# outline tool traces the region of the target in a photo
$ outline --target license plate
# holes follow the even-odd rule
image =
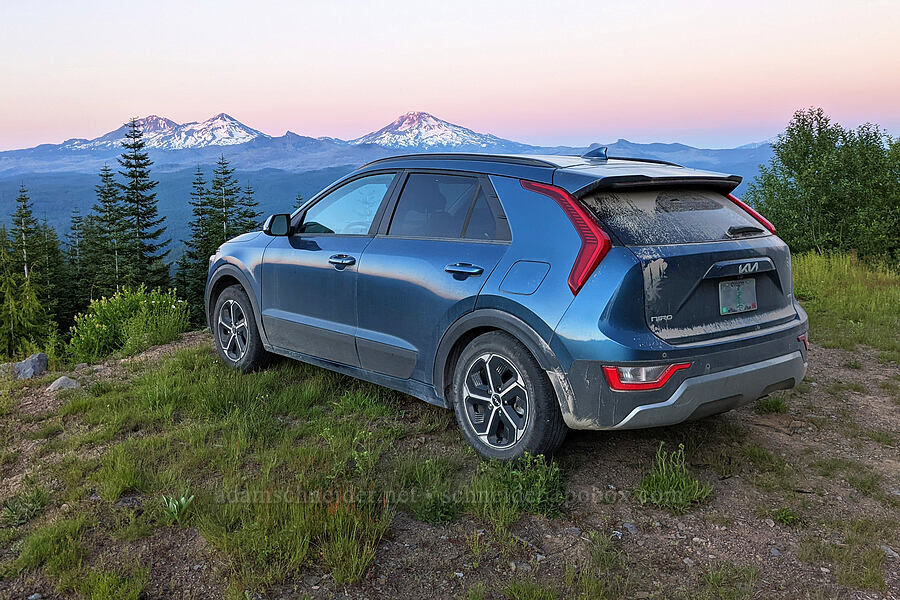
[[[721,315],[726,315],[744,312],[752,311],[757,309],[757,300],[755,286],[755,278],[719,282],[719,302]]]

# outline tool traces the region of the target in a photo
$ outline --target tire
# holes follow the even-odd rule
[[[561,445],[567,432],[554,391],[545,373],[526,347],[506,332],[494,331],[475,338],[460,354],[453,374],[452,401],[458,424],[470,445],[485,458],[511,460],[519,458],[526,452],[536,455],[552,453]],[[488,368],[494,377],[489,381]]]
[[[213,332],[219,357],[229,366],[243,372],[248,372],[264,367],[272,356],[264,349],[249,298],[241,286],[233,285],[224,289],[216,300],[213,315]]]

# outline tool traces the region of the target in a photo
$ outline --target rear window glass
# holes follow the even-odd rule
[[[696,243],[769,235],[760,223],[721,193],[708,190],[685,190],[601,191],[584,197],[582,201],[625,245],[642,245]]]

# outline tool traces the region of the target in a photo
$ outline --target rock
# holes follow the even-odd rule
[[[44,353],[36,353],[19,362],[13,363],[5,363],[0,366],[0,370],[4,371],[17,380],[29,379],[40,375],[46,372],[48,367],[48,356]]]
[[[830,569],[824,567],[820,567],[820,571],[824,574],[828,574],[830,573]]]
[[[879,546],[884,553],[886,557],[893,559],[900,559],[900,555],[889,546],[883,544]]]
[[[546,560],[546,556],[543,554],[538,553],[536,556],[536,562],[539,563],[544,562],[542,561]]]
[[[684,564],[685,564],[690,567],[694,566],[695,565],[695,561],[690,558],[686,557],[683,560]]]
[[[60,506],[60,510],[65,513],[69,512],[70,510],[70,506],[66,503],[64,503]]]
[[[80,383],[73,379],[66,376],[62,376],[57,379],[48,387],[48,391],[52,392],[64,389],[76,389],[81,387]]]
[[[39,593],[35,593],[29,596],[28,595],[28,600],[42,600],[42,595]]]
[[[98,494],[95,492],[90,495],[89,500],[93,502],[101,501],[102,497]]]
[[[623,524],[623,528],[628,531],[629,534],[633,535],[637,535],[638,531],[638,530],[637,526],[633,523],[627,522]]]
[[[509,566],[510,564],[510,569],[514,572],[518,572],[527,573],[531,571],[532,569],[528,563],[516,561],[510,561]]]
[[[114,503],[114,507],[119,508],[124,508],[137,509],[142,507],[142,502],[140,498],[136,496],[124,496]]]
[[[775,526],[775,522],[771,519],[770,518],[766,518],[764,521],[765,524],[770,527],[774,527]]]
[[[636,600],[640,600],[649,599],[650,597],[650,593],[645,591],[640,591],[635,593],[634,597]]]
[[[565,529],[565,533],[573,535],[580,536],[582,532],[582,530],[576,527],[569,527]]]
[[[772,547],[769,552],[771,556],[776,557],[781,556],[781,551],[776,547]]]
[[[454,575],[458,578],[463,578],[464,576],[465,575],[461,572],[455,572]]]

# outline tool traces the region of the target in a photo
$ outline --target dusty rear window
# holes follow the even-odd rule
[[[708,190],[685,190],[599,191],[582,198],[584,205],[626,245],[647,245],[697,243],[769,235],[761,224],[722,194]]]

